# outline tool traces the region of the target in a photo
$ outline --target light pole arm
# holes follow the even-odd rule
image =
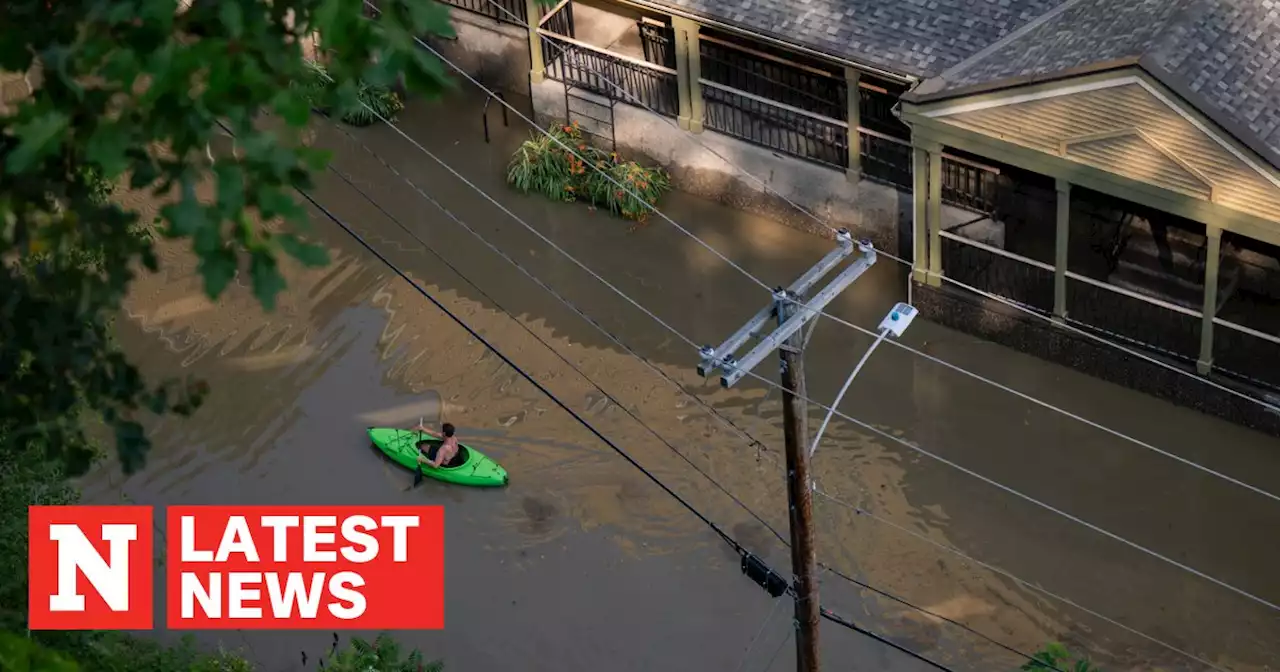
[[[875,350],[890,333],[889,329],[882,328],[876,339],[866,351],[849,376],[829,409],[817,433],[809,450],[809,457],[812,458],[831,419],[853,381]]]

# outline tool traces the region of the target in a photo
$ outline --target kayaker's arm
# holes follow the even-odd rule
[[[438,439],[442,438],[442,437],[424,425],[421,423],[410,429],[413,431],[416,431],[424,433],[434,438]]]

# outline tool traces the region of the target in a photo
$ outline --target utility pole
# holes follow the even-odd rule
[[[797,671],[802,672],[816,672],[820,669],[819,644],[821,609],[816,581],[816,548],[812,515],[812,491],[810,487],[809,458],[806,448],[808,434],[807,397],[804,372],[802,347],[804,340],[802,331],[798,331],[779,347],[788,497],[789,504],[792,569],[795,579],[795,621],[797,641]],[[797,309],[794,303],[779,304],[778,323],[779,329]]]
[[[816,576],[816,550],[812,510],[812,492],[808,453],[806,449],[807,427],[806,397],[803,364],[804,325],[817,318],[820,311],[875,263],[876,254],[870,243],[862,242],[855,245],[848,231],[842,229],[837,235],[837,247],[787,288],[775,289],[772,303],[762,310],[717,348],[708,346],[700,349],[699,374],[705,377],[720,369],[722,387],[729,388],[744,377],[775,349],[779,350],[784,424],[793,582],[798,672],[816,672],[820,669],[819,640],[821,609]],[[800,302],[812,287],[856,250],[861,255],[804,305]],[[739,361],[734,353],[752,338],[759,338],[754,348]],[[768,335],[761,337],[771,317],[777,326]],[[744,572],[748,572],[749,559],[744,560]]]

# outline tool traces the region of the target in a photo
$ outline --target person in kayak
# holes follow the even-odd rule
[[[422,466],[435,469],[445,465],[449,465],[458,453],[458,444],[455,435],[456,428],[450,423],[443,423],[441,427],[441,434],[437,434],[420,422],[413,430],[429,435],[440,442],[420,441],[417,445],[420,452],[418,457],[419,469],[415,477],[414,486],[418,485],[423,479]]]

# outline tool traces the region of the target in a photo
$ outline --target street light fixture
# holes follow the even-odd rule
[[[885,338],[890,335],[900,338],[919,312],[909,304],[899,302],[892,308],[879,325],[877,338],[864,354],[851,373],[831,405],[817,433],[809,450],[809,457],[812,458],[831,419],[851,384],[871,355]]]

